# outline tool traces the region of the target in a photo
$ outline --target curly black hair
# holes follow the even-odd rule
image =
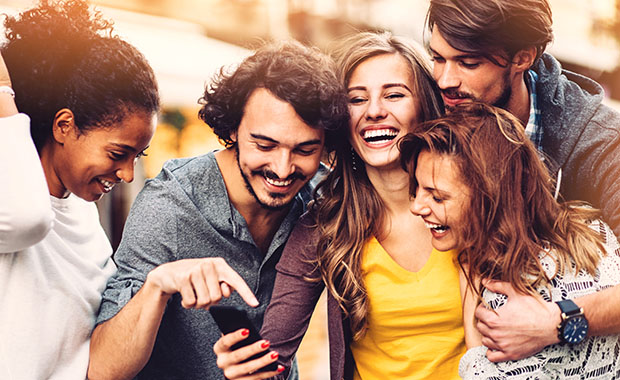
[[[264,88],[280,99],[290,104],[305,123],[315,128],[325,129],[326,135],[326,147],[331,151],[338,140],[346,138],[344,132],[348,123],[348,100],[342,84],[337,78],[334,62],[316,48],[307,47],[296,41],[289,40],[269,43],[262,46],[251,56],[245,59],[232,73],[227,73],[223,67],[208,87],[199,102],[203,105],[199,112],[199,117],[208,124],[223,143],[228,147],[235,146],[231,136],[237,129],[241,121],[247,100],[255,89]]]
[[[91,129],[110,126],[123,120],[129,113],[140,112],[151,114],[159,111],[159,98],[156,80],[152,69],[144,57],[135,47],[113,35],[112,23],[102,18],[99,12],[91,12],[87,3],[82,0],[58,1],[53,2],[42,0],[37,6],[14,17],[7,17],[4,22],[8,42],[0,48],[9,71],[18,109],[30,116],[32,137],[39,151],[51,136],[53,120],[60,109],[67,108],[74,113],[76,125],[82,132]]]

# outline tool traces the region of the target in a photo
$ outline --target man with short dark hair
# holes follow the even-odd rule
[[[285,242],[311,195],[310,180],[317,171],[325,142],[332,142],[332,135],[348,124],[347,98],[336,77],[332,61],[318,51],[293,41],[264,46],[246,60],[231,74],[222,73],[203,95],[200,116],[226,145],[226,149],[194,158],[173,160],[166,163],[158,177],[148,181],[134,203],[126,225],[122,241],[115,255],[118,271],[107,284],[91,343],[90,379],[114,379],[136,377],[140,379],[224,379],[211,347],[221,335],[206,308],[222,299],[221,303],[245,308],[254,324],[259,328],[274,285],[275,269]]]
[[[434,74],[448,111],[460,103],[476,100],[495,105],[511,112],[521,120],[528,134],[539,150],[552,174],[557,180],[557,190],[564,200],[585,200],[601,210],[603,219],[612,227],[616,235],[620,237],[620,114],[601,103],[603,98],[603,88],[591,79],[562,69],[557,60],[543,51],[553,38],[551,10],[547,0],[431,0],[426,20],[431,33],[429,48],[434,60]],[[530,356],[550,344],[568,340],[566,327],[569,321],[585,316],[579,314],[579,306],[590,323],[589,335],[605,335],[620,332],[620,301],[610,301],[620,299],[620,286],[576,299],[570,311],[560,310],[563,306],[516,293],[507,284],[494,282],[487,285],[490,290],[509,295],[507,303],[494,313],[481,305],[477,308],[478,328],[483,335],[483,344],[490,348],[486,356],[494,362]]]

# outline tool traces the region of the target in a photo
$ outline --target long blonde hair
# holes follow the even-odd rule
[[[356,341],[363,336],[367,327],[368,299],[362,278],[361,264],[363,247],[369,238],[380,235],[386,217],[382,200],[368,178],[362,161],[351,148],[348,137],[343,137],[335,149],[335,166],[325,180],[318,186],[312,210],[315,216],[319,237],[317,252],[317,262],[321,276],[329,292],[335,297],[349,322],[353,337]],[[433,119],[441,115],[443,106],[439,93],[431,73],[430,63],[423,49],[412,41],[394,36],[387,32],[378,33],[362,32],[342,40],[334,53],[340,79],[346,87],[354,70],[365,60],[382,54],[397,54],[406,59],[410,66],[414,85],[413,91],[419,101],[419,109],[420,121]],[[354,170],[352,160],[357,160]]]

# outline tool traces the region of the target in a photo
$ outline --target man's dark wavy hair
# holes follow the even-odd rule
[[[110,126],[121,121],[130,113],[139,112],[150,114],[159,111],[159,98],[156,80],[152,69],[144,57],[135,47],[115,36],[110,22],[102,18],[99,12],[91,12],[86,2],[81,0],[53,1],[42,0],[37,6],[14,17],[7,17],[4,22],[8,42],[0,48],[7,66],[16,95],[15,99],[18,109],[30,116],[32,137],[39,151],[51,136],[53,120],[60,109],[67,108],[74,112],[75,123],[80,131]]]
[[[332,60],[315,48],[307,47],[295,41],[280,41],[263,45],[251,56],[245,59],[232,73],[227,73],[223,67],[208,87],[199,102],[203,105],[199,112],[199,117],[212,128],[214,132],[227,147],[231,147],[235,144],[230,135],[237,130],[243,115],[245,105],[252,92],[258,88],[265,88],[278,98],[290,104],[305,123],[314,128],[324,129],[326,133],[326,148],[331,151],[337,139],[346,138],[345,132],[348,121],[348,99],[341,83],[337,78],[334,64]]]
[[[495,55],[499,54],[510,61],[520,50],[535,46],[537,51],[536,60],[542,55],[547,45],[553,39],[552,26],[552,12],[547,0],[431,0],[426,19],[427,26],[432,31],[436,26],[444,38],[452,47],[461,51],[483,56],[500,66],[505,66],[496,59]]]

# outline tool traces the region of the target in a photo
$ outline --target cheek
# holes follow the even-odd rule
[[[363,107],[359,105],[355,106],[350,106],[348,107],[350,120],[349,127],[350,130],[353,131],[355,130],[361,119],[363,117],[364,111]]]
[[[320,159],[321,155],[317,154],[310,157],[305,157],[298,163],[298,167],[304,174],[309,176],[314,174],[318,169],[320,163]]]
[[[412,133],[415,129],[418,122],[420,121],[419,112],[416,105],[412,103],[404,111],[405,119],[408,124],[408,131]]]

